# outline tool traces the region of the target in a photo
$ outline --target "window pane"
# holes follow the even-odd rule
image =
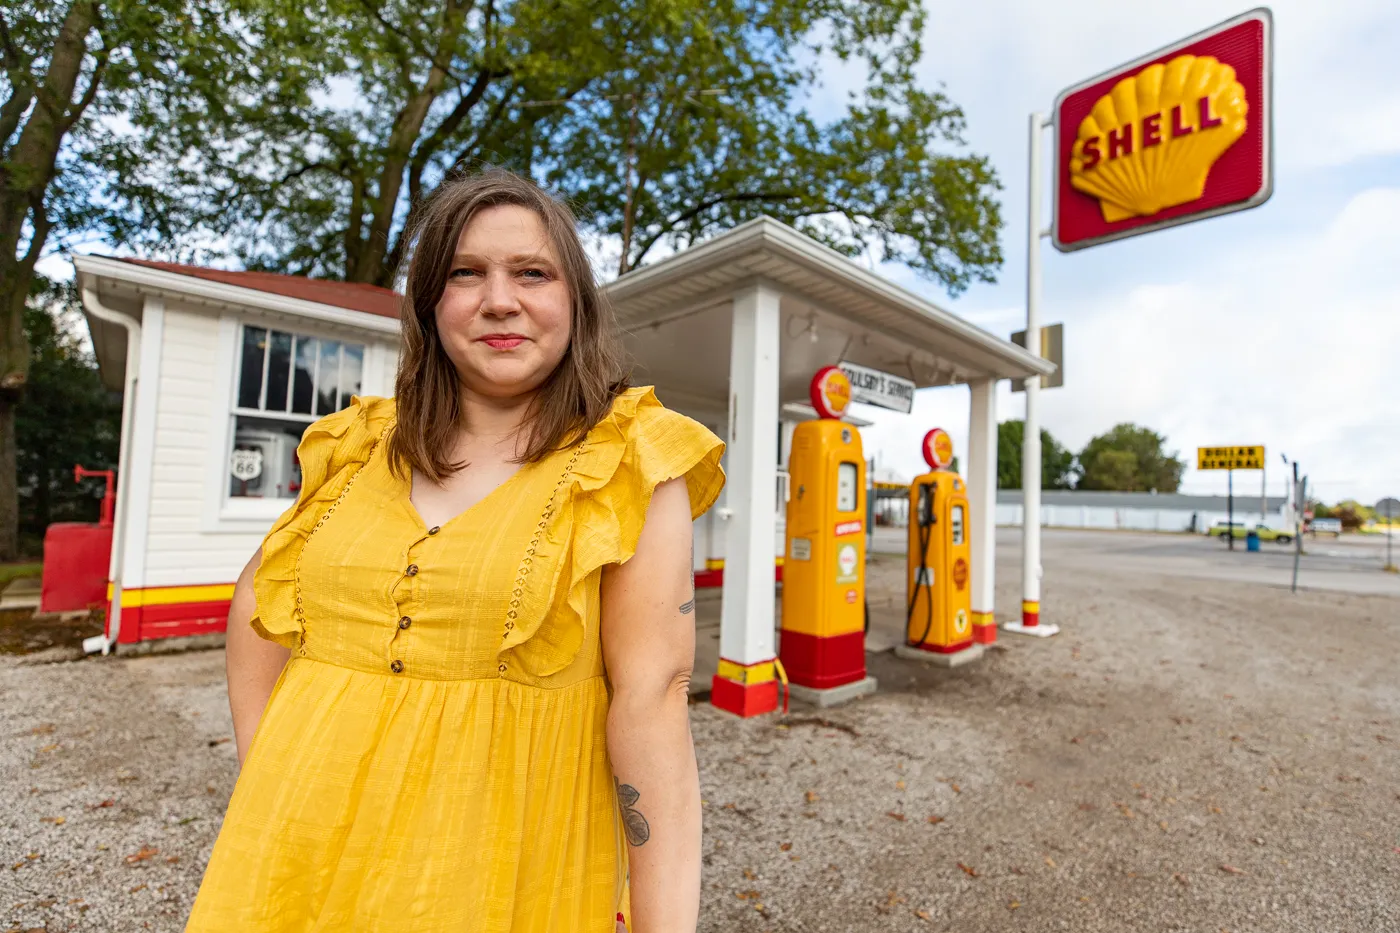
[[[360,394],[362,385],[364,350],[363,346],[345,343],[340,382],[340,396],[339,407],[344,408],[349,405],[352,396]]]
[[[339,381],[340,353],[341,345],[339,341],[324,340],[320,341],[320,367],[317,388],[317,401],[316,414],[325,415],[338,410],[337,402]]]
[[[234,444],[228,465],[229,481],[229,496],[238,498],[294,499],[300,491],[301,473],[296,454],[296,447],[306,427],[305,423],[240,416],[236,416]]]
[[[311,414],[313,410],[313,396],[315,375],[318,359],[319,340],[299,336],[296,340],[296,345],[293,376],[293,392],[292,411],[297,413]]]
[[[243,340],[237,406],[245,408],[259,408],[267,333],[265,329],[245,326],[243,330]]]
[[[287,411],[287,398],[291,368],[293,338],[288,332],[270,331],[271,344],[268,357],[268,368],[266,398],[264,409],[272,411]]]
[[[858,502],[858,468],[855,463],[843,462],[838,465],[836,510],[840,512],[850,512],[856,510]]]

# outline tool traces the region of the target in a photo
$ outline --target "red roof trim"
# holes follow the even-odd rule
[[[265,272],[223,270],[175,263],[120,257],[114,257],[128,263],[207,280],[393,319],[399,319],[401,297],[397,292],[371,284],[342,282]]]

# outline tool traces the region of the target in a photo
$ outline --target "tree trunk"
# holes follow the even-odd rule
[[[0,390],[0,564],[18,560],[18,503],[16,479],[17,459],[15,436],[15,411],[18,393]]]
[[[49,58],[49,67],[41,83],[33,107],[13,147],[0,154],[0,447],[0,560],[12,559],[17,551],[17,491],[14,413],[27,378],[30,352],[23,330],[23,314],[33,272],[52,223],[44,211],[44,197],[55,172],[56,160],[64,138],[91,100],[95,87],[89,86],[79,101],[73,100],[87,52],[87,36],[97,26],[99,0],[75,0],[68,10]],[[24,256],[18,255],[26,217],[30,222],[28,247]],[[91,74],[91,82],[101,81],[101,67]]]

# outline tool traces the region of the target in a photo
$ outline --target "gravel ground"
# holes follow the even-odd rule
[[[951,672],[871,654],[881,693],[842,709],[740,721],[700,704],[693,712],[706,816],[703,931],[959,931],[1075,931],[1081,933],[1400,931],[1400,611],[1392,598],[1283,591],[1274,587],[1104,570],[1047,554],[1047,611],[1067,628],[1057,639],[1007,637],[979,664]],[[178,930],[189,908],[234,780],[234,753],[224,695],[221,651],[36,665],[33,657],[0,659],[0,918],[10,930]],[[871,589],[896,586],[902,560],[876,558]],[[1015,570],[1007,553],[998,604],[1016,606]]]

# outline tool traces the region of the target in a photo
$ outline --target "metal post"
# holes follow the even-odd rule
[[[1296,593],[1300,559],[1302,550],[1302,514],[1306,507],[1306,500],[1305,479],[1300,481],[1298,475],[1298,464],[1295,460],[1292,464],[1294,478],[1295,518],[1295,557],[1292,575],[1291,592]]]
[[[1387,545],[1386,564],[1384,569],[1388,571],[1394,571],[1394,566],[1392,558],[1392,504],[1390,497],[1386,497],[1386,541]]]
[[[1227,499],[1227,537],[1229,550],[1234,551],[1233,518],[1233,468],[1227,471],[1228,490]]]
[[[1036,373],[1025,380],[1025,414],[1022,459],[1023,505],[1023,596],[1021,622],[1006,624],[1006,631],[1045,636],[1058,634],[1058,626],[1042,624],[1040,620],[1040,585],[1042,576],[1040,522],[1042,456],[1038,407],[1041,377]],[[1039,306],[1041,288],[1040,241],[1045,234],[1041,225],[1042,159],[1041,138],[1043,130],[1054,123],[1043,114],[1034,112],[1029,116],[1027,243],[1027,304],[1026,349],[1038,357],[1042,352]]]

